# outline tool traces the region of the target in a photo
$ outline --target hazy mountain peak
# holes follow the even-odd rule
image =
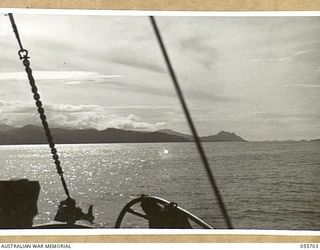
[[[239,136],[237,135],[233,132],[229,132],[222,130],[216,135],[206,136],[201,138],[202,141],[241,141],[243,142],[247,140],[245,140]]]
[[[14,129],[15,129],[15,127],[5,124],[0,124],[0,132],[4,131],[8,131]]]
[[[34,125],[26,125],[21,128],[22,129],[41,129],[41,127]]]
[[[206,142],[215,141],[247,141],[237,135],[233,132],[229,132],[222,130],[217,135],[213,135],[200,137],[201,141],[208,141]],[[194,140],[192,135],[185,134],[171,130],[172,129],[162,129],[164,130],[159,130],[159,132],[162,132],[170,134],[175,135],[181,136],[188,139],[188,140],[192,141]]]

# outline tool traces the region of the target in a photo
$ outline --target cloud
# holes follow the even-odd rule
[[[287,87],[291,87],[306,88],[320,88],[320,84],[316,85],[318,84],[287,84],[283,86]]]
[[[254,63],[267,62],[292,62],[299,61],[297,62],[306,61],[319,61],[319,53],[320,53],[319,49],[315,48],[312,49],[302,50],[288,52],[287,55],[281,56],[269,56],[266,54],[262,57],[254,58],[250,59],[250,62]]]
[[[121,75],[117,75],[111,74],[109,75],[96,72],[78,71],[33,71],[33,74],[36,80],[41,81],[45,81],[52,82],[61,81],[66,84],[79,84],[87,81],[96,82],[103,82],[110,79],[121,78]],[[27,77],[25,72],[2,72],[0,75],[0,81],[13,81],[11,80],[20,81],[26,81]]]
[[[216,103],[224,103],[222,104],[230,103],[234,103],[241,102],[241,98],[237,97],[238,96],[224,95],[217,95],[208,91],[205,91],[197,89],[191,89],[187,92],[186,90],[186,93],[190,99],[191,96],[194,99],[204,101],[208,101]]]
[[[268,124],[266,123],[275,124],[290,125],[300,123],[314,122],[316,121],[320,122],[320,114],[315,112],[308,112],[296,110],[290,110],[285,112],[281,111],[276,111],[254,112],[249,115],[249,116],[254,119],[258,122]]]
[[[211,45],[207,42],[208,40],[207,38],[203,37],[191,37],[181,41],[180,45],[184,51],[187,50],[192,53],[192,58],[196,58],[200,63],[208,69],[210,69],[212,65],[216,62],[219,55],[218,51]]]
[[[207,39],[206,39],[203,37],[190,37],[181,41],[181,45],[183,49],[193,50],[194,51],[198,53],[200,53],[199,52],[204,54],[211,53],[216,53],[216,50],[206,43]]]
[[[140,69],[147,70],[158,73],[167,73],[167,70],[166,72],[165,67],[157,64],[153,61],[151,61],[147,58],[144,60],[139,57],[135,56],[131,56],[121,57],[118,56],[110,59],[110,61],[115,63],[131,67]]]
[[[95,105],[77,105],[55,104],[50,104],[45,106],[45,109],[48,121],[51,127],[59,127],[84,129],[88,128],[105,129],[109,127],[123,129],[151,131],[161,129],[166,123],[162,121],[156,122],[150,122],[144,121],[139,117],[134,114],[124,115],[123,116],[111,113],[112,111],[108,107]],[[15,102],[10,102],[0,101],[0,123],[18,127],[30,124],[37,125],[41,125],[39,116],[33,103]]]
[[[71,82],[66,82],[67,85],[76,85],[81,84],[81,81],[69,81]]]
[[[250,128],[249,135],[255,130],[252,121],[269,122],[265,126],[266,132],[269,124],[275,137],[282,134],[278,130],[287,127],[280,124],[274,127],[272,122],[288,122],[303,117],[292,114],[286,118],[286,108],[302,108],[301,113],[318,109],[319,55],[319,17],[159,17],[159,24],[171,59],[192,114],[199,119],[199,127],[207,132],[217,127],[216,122],[219,118],[221,129],[235,128],[244,129]],[[35,71],[36,80],[42,78],[39,84],[40,93],[45,103],[69,103],[75,106],[46,105],[50,124],[57,125],[87,127],[93,126],[101,128],[108,126],[135,128],[155,127],[165,120],[168,126],[174,124],[178,130],[182,127],[183,114],[178,103],[161,54],[150,25],[146,17],[75,16],[19,15],[21,30],[29,30],[22,37],[31,54],[32,65],[43,72]],[[17,57],[17,44],[6,16],[5,21],[0,23],[0,43],[5,48],[0,55],[2,63],[0,71],[6,72],[22,70],[21,63]],[[29,85],[14,81],[26,81],[26,74],[22,71],[19,75],[0,75],[0,99],[27,101],[29,96]],[[38,121],[37,114],[31,102],[30,107],[26,105],[13,106],[10,112],[3,110],[0,117],[13,124],[19,124]],[[274,109],[285,111],[277,114],[256,114],[250,116],[251,112],[257,110],[261,111]],[[165,104],[178,107],[173,114],[169,114],[171,109],[150,107]],[[319,121],[306,120],[305,124],[319,124]],[[101,106],[75,105],[79,103],[102,105]],[[304,127],[300,122],[287,125]],[[290,84],[290,87],[282,88],[282,84]],[[131,105],[142,105],[139,107],[128,107]],[[203,110],[210,107],[213,111]],[[195,107],[200,109],[193,113]],[[129,106],[117,108],[122,105]]]
[[[153,124],[141,121],[142,120],[138,117],[132,114],[131,114],[126,117],[120,117],[115,115],[109,118],[107,122],[110,126],[111,127],[122,129],[133,130],[145,130],[152,131],[157,130],[163,127],[166,123],[164,122],[160,122]]]

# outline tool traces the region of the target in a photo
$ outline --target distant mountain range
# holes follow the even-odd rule
[[[72,129],[52,128],[51,130],[55,143],[67,144],[84,143],[124,143],[171,142],[189,142],[193,141],[193,136],[173,131],[168,129],[151,132],[142,132],[112,128],[108,128],[104,130],[88,129]],[[38,126],[28,125],[21,128],[16,128],[5,125],[0,125],[0,145],[31,144],[43,144],[47,143],[43,128]],[[233,133],[222,131],[216,135],[201,137],[200,140],[207,142],[212,142],[216,141],[223,142],[231,141],[244,142],[245,140]]]
[[[15,129],[15,128],[8,125],[2,124],[0,124],[0,132],[8,131],[14,129]]]
[[[240,142],[244,142],[247,140],[245,140],[239,136],[234,133],[226,132],[227,131],[222,131],[217,134],[218,135],[213,135],[200,137],[201,141],[206,142],[228,142],[235,141]],[[173,135],[174,135],[185,138],[186,139],[189,141],[194,141],[194,140],[193,136],[186,134],[185,134],[168,129],[164,129],[162,130],[157,131],[160,132]]]

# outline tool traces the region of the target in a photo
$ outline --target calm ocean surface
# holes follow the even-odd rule
[[[145,194],[155,195],[177,203],[205,220],[216,228],[226,228],[196,149],[193,143],[154,143],[150,144],[99,144],[57,145],[66,179],[72,196],[85,211],[91,203],[94,207],[95,221],[100,227],[113,227],[119,212],[125,204],[135,197]],[[204,143],[205,149],[234,227],[238,229],[285,229],[320,230],[320,142],[257,142],[233,143]],[[0,146],[0,164],[2,169],[0,179],[23,178],[40,181],[41,192],[38,204],[39,214],[35,219],[36,224],[49,222],[54,218],[59,202],[65,198],[59,178],[57,174],[47,145],[22,145],[20,146]],[[129,216],[123,223],[124,227],[137,227],[140,220]],[[142,221],[141,226],[146,227],[147,223]]]

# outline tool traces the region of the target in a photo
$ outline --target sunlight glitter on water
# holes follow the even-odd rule
[[[175,202],[204,219],[217,228],[224,228],[225,226],[206,175],[194,145],[190,143],[158,143],[154,144],[110,144],[88,145],[57,145],[68,186],[72,196],[85,212],[92,203],[94,207],[95,221],[98,225],[112,227],[122,207],[134,197],[144,194],[156,195]],[[237,228],[274,229],[319,229],[320,205],[320,188],[318,183],[320,155],[318,143],[292,143],[205,143],[205,148],[213,171],[234,225]],[[36,223],[43,223],[53,219],[59,203],[65,196],[49,152],[46,145],[38,145],[24,146],[0,146],[1,179],[18,178],[26,178],[40,181],[41,191],[38,204],[40,213],[36,218]],[[125,223],[136,227],[138,222],[133,219]]]

